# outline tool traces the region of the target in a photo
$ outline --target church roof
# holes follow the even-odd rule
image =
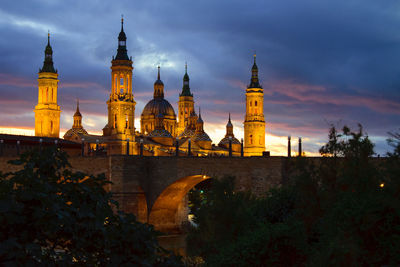
[[[152,137],[168,137],[172,138],[172,136],[170,132],[164,129],[156,129],[154,130],[147,136]]]
[[[161,113],[165,117],[176,117],[174,110],[172,106],[166,99],[162,98],[155,98],[148,102],[144,108],[142,114],[142,116],[156,116]]]
[[[195,129],[189,128],[191,127],[186,126],[186,127],[182,133],[178,136],[179,139],[183,138],[187,138],[192,137],[195,135]]]
[[[218,144],[218,146],[226,144],[229,144],[229,136],[225,136]],[[232,139],[232,144],[241,144],[239,140],[233,136]]]
[[[197,133],[194,135],[193,140],[194,141],[208,141],[212,142],[212,141],[208,135],[208,134],[203,131],[204,132]]]
[[[83,127],[81,128],[72,128],[67,131],[64,135],[63,137],[64,139],[72,136],[76,134],[78,135],[81,134],[87,135],[88,133]]]

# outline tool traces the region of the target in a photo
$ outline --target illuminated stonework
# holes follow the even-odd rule
[[[132,139],[135,134],[134,122],[135,104],[134,98],[132,92],[132,70],[133,72],[132,60],[127,56],[126,41],[126,36],[123,29],[123,19],[121,22],[121,31],[118,38],[119,42],[117,56],[112,60],[111,73],[111,91],[109,100],[107,101],[108,111],[108,124],[103,129],[104,136],[109,136],[116,139],[120,139],[124,140],[128,138]]]
[[[256,64],[256,57],[254,54],[254,63],[252,69],[252,75],[251,82],[246,91],[246,112],[244,126],[244,156],[262,156],[263,151],[265,151],[265,120],[263,110],[263,90],[259,82],[258,75],[258,68]]]
[[[52,49],[50,45],[50,35],[48,35],[48,43],[45,50],[45,58],[43,68],[39,70],[38,77],[38,104],[36,105],[34,110],[35,114],[35,136],[50,137],[59,137],[60,123],[60,114],[61,112],[60,107],[57,103],[58,77],[57,70],[54,69],[52,57]]]
[[[158,67],[158,74],[157,79],[154,84],[154,90],[153,99],[148,102],[144,108],[141,115],[141,133],[145,135],[149,134],[156,129],[157,117],[161,114],[163,118],[163,126],[174,138],[176,135],[176,125],[177,125],[175,112],[172,106],[164,97],[164,84],[160,77],[160,67]]]

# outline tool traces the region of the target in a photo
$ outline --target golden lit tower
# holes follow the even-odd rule
[[[132,141],[132,137],[135,133],[134,122],[135,103],[132,91],[132,73],[133,69],[132,64],[132,60],[128,56],[126,46],[126,36],[123,27],[123,17],[121,20],[121,31],[118,37],[118,48],[116,57],[112,59],[111,74],[111,91],[109,100],[107,101],[108,109],[108,124],[103,129],[103,134],[106,136],[111,136],[117,139],[123,139],[130,138]]]
[[[263,90],[259,82],[258,73],[258,68],[256,64],[256,55],[254,55],[254,63],[252,69],[252,75],[250,84],[246,90],[246,112],[244,126],[244,156],[261,156],[265,148],[265,121],[263,111]]]
[[[178,107],[178,135],[182,133],[189,122],[189,118],[190,116],[194,111],[194,104],[193,95],[190,90],[189,81],[189,76],[187,72],[187,64],[185,64],[185,74],[183,78],[183,84],[182,91],[179,96]]]
[[[43,65],[38,74],[38,104],[36,105],[34,110],[35,114],[35,136],[52,137],[59,137],[60,123],[60,114],[61,112],[60,107],[57,103],[58,77],[57,69],[54,69],[52,56],[53,52],[50,43],[50,33],[48,33],[48,43],[45,49],[45,59]]]

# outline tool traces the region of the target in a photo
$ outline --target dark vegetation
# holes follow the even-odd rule
[[[64,168],[68,166],[66,154],[54,149],[38,151],[27,152],[18,160],[13,161],[14,164],[23,166],[22,170],[12,173],[0,174],[0,266],[68,266],[72,265],[85,266],[180,266],[180,260],[159,247],[156,237],[156,233],[150,225],[137,222],[134,216],[118,211],[118,204],[111,199],[111,193],[106,192],[105,188],[108,184],[104,175],[96,176],[91,176],[81,173],[74,173]]]
[[[329,142],[320,149],[323,158],[311,163],[303,158],[294,158],[289,161],[291,172],[289,181],[281,187],[273,189],[262,198],[256,198],[246,192],[234,192],[234,177],[226,177],[221,180],[213,180],[212,184],[200,185],[190,193],[190,204],[198,227],[192,229],[188,236],[188,253],[202,257],[208,266],[389,266],[400,265],[400,134],[392,134],[389,142],[393,147],[393,151],[388,153],[386,158],[373,158],[373,145],[360,127],[355,133],[345,126],[340,134],[333,126],[329,134]]]
[[[373,145],[360,127],[355,133],[345,126],[339,134],[332,126],[329,136],[329,142],[321,148],[322,159],[311,161],[300,157],[288,159],[290,174],[287,182],[279,188],[271,189],[263,198],[257,198],[246,192],[235,192],[234,177],[229,177],[219,180],[209,180],[197,186],[189,195],[191,212],[195,215],[196,226],[188,233],[188,253],[194,257],[185,259],[186,265],[193,266],[200,262],[208,266],[399,266],[400,259],[400,134],[392,133],[389,142],[394,149],[384,158],[373,158]],[[95,176],[69,171],[66,155],[58,150],[48,150],[27,152],[12,163],[23,166],[20,171],[0,174],[0,266],[181,266],[181,259],[162,249],[157,242],[157,234],[150,225],[137,222],[134,216],[118,211],[118,205],[105,189],[109,184],[103,175]]]

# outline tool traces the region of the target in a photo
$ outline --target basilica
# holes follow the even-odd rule
[[[181,156],[185,155],[202,156],[262,156],[265,150],[265,122],[263,108],[263,90],[258,77],[258,69],[255,55],[251,73],[251,80],[245,92],[246,96],[244,124],[244,140],[239,141],[234,135],[233,125],[227,113],[226,135],[216,146],[204,129],[204,121],[201,115],[201,110],[194,110],[194,95],[190,87],[190,81],[186,64],[181,93],[179,93],[178,109],[177,113],[169,102],[164,96],[164,84],[161,78],[161,71],[159,65],[154,87],[153,98],[145,106],[140,116],[140,130],[134,128],[135,110],[136,104],[132,90],[132,82],[133,62],[127,51],[127,39],[121,19],[121,30],[118,37],[118,49],[111,62],[111,85],[109,97],[106,102],[108,113],[108,120],[102,131],[103,135],[91,135],[84,128],[78,101],[73,120],[73,126],[64,135],[64,140],[79,143],[86,154],[92,153],[109,155],[116,154],[122,154],[152,156]],[[61,109],[57,102],[58,78],[58,73],[54,66],[52,56],[53,52],[49,34],[47,45],[45,49],[45,59],[43,65],[38,74],[38,102],[35,108],[35,136],[59,138]]]

